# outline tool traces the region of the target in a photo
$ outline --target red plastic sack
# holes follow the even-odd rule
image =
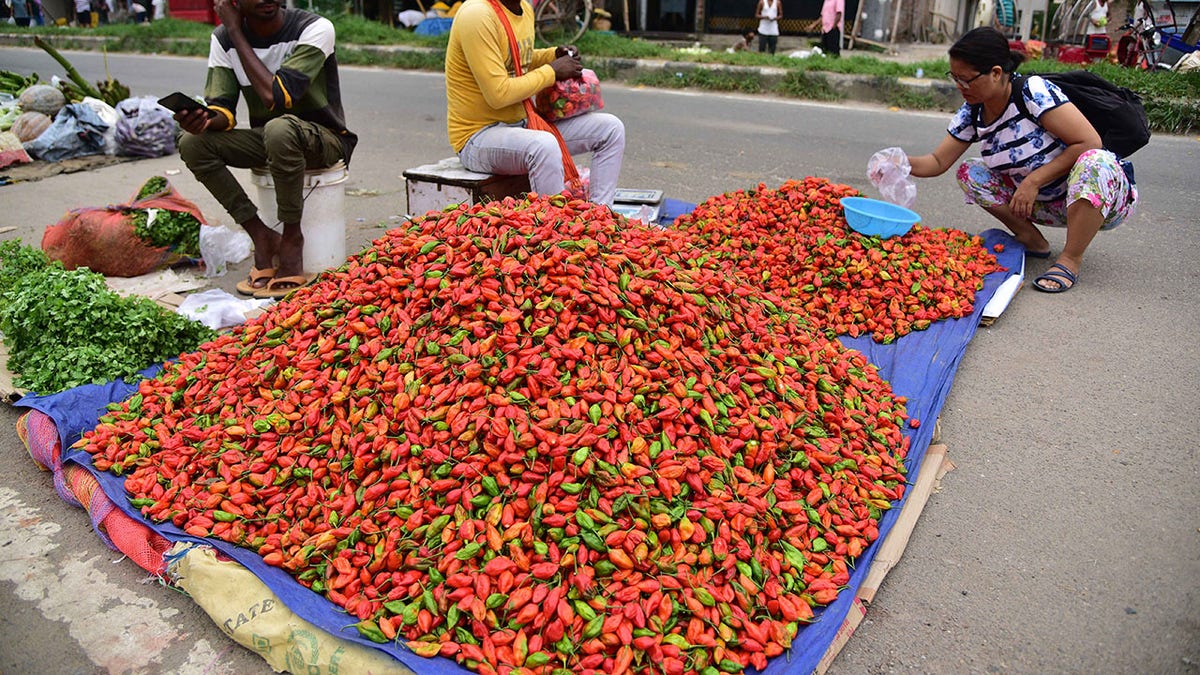
[[[55,487],[60,497],[69,504],[87,509],[97,534],[106,545],[123,553],[145,570],[160,576],[166,571],[164,555],[171,545],[169,540],[121,511],[103,491],[97,479],[85,469],[74,463],[64,465],[61,458],[61,444],[56,423],[49,415],[37,410],[31,410],[17,419],[16,428],[19,439],[24,443],[31,457],[41,469],[52,472]]]
[[[84,267],[106,276],[129,277],[144,275],[179,258],[167,247],[159,247],[149,244],[135,233],[132,212],[139,209],[158,209],[189,213],[202,225],[206,224],[198,207],[182,197],[169,183],[164,191],[139,200],[135,194],[129,203],[104,207],[92,207],[73,210],[57,224],[47,227],[40,246],[51,259],[61,261],[67,270]]]
[[[536,108],[539,114],[548,121],[565,119],[589,112],[601,110],[604,106],[600,90],[600,83],[593,70],[583,68],[581,77],[558,81],[538,94],[536,98]]]

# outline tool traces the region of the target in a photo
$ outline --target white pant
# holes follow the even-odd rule
[[[547,195],[560,194],[564,188],[564,174],[561,149],[551,133],[526,129],[524,121],[511,124],[496,124],[475,132],[459,154],[464,167],[475,172],[503,175],[528,174],[532,191]],[[623,123],[612,114],[593,112],[554,122],[571,154],[593,153],[590,168],[590,196],[593,203],[609,206],[613,203],[624,152],[625,136]]]

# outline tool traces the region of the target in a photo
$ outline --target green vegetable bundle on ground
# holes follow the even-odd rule
[[[137,209],[133,212],[134,230],[135,234],[144,241],[156,247],[166,247],[179,254],[194,257],[200,256],[199,237],[201,223],[195,215],[187,211],[155,210],[154,218],[150,218],[152,209]],[[166,177],[156,176],[147,180],[137,194],[136,200],[142,201],[174,193]]]
[[[47,228],[42,241],[42,248],[50,258],[59,261],[68,269],[86,267],[105,276],[138,276],[185,257],[199,257],[200,228],[205,223],[198,207],[175,191],[165,178],[153,177],[125,204],[78,209],[72,211],[58,223]]]
[[[0,329],[9,352],[8,369],[16,374],[16,385],[46,395],[84,384],[105,382],[135,374],[141,369],[192,350],[215,335],[202,324],[170,312],[146,298],[124,298],[107,288],[101,276],[86,269],[67,270],[40,251],[12,240],[0,244]]]

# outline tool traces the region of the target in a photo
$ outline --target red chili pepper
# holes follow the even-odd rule
[[[821,326],[797,320],[794,309],[811,303],[832,319],[897,327],[910,303],[893,295],[851,294],[848,283],[882,293],[878,275],[903,242],[836,246],[837,198],[851,189],[812,179],[710,200],[700,210],[709,225],[666,230],[636,226],[589,202],[540,196],[434,212],[394,231],[243,327],[183,356],[140,387],[143,414],[127,404],[84,437],[98,469],[120,472],[133,499],[153,499],[149,515],[252,549],[379,632],[483,672],[581,670],[685,672],[698,663],[756,665],[785,652],[799,624],[812,620],[812,604],[836,597],[847,558],[878,537],[877,519],[904,491],[904,404],[859,353],[846,350]],[[785,288],[822,287],[806,296],[773,293],[760,275],[782,261],[784,240],[764,235],[770,230],[826,236],[786,244],[835,267],[789,271]],[[936,302],[960,309],[970,301],[940,291],[962,285],[922,276]],[[718,217],[745,221],[714,246]],[[760,257],[757,279],[744,277],[751,251]],[[529,637],[524,647],[515,644],[517,627]],[[579,649],[558,651],[563,638]]]

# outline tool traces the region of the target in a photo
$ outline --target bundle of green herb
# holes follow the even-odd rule
[[[165,209],[134,209],[131,214],[135,234],[144,241],[156,247],[166,247],[179,254],[192,257],[200,257],[199,238],[201,223],[190,213]],[[165,176],[156,176],[147,180],[137,194],[136,201],[147,199],[163,193],[171,187]],[[149,217],[154,210],[154,218]]]
[[[192,214],[164,209],[134,209],[132,214],[133,218],[133,232],[149,244],[156,246],[166,246],[171,250],[183,256],[200,257],[200,222]],[[156,175],[142,184],[142,190],[138,190],[138,201],[159,195],[170,188],[170,184],[160,175]],[[150,216],[150,210],[155,211],[153,220]]]
[[[145,368],[195,348],[216,335],[204,325],[169,311],[146,298],[122,297],[106,287],[103,277],[83,267],[69,272],[39,250],[12,240],[0,243],[0,332],[9,351],[8,369],[16,375],[15,385],[46,395],[84,384],[105,382],[133,375]]]

